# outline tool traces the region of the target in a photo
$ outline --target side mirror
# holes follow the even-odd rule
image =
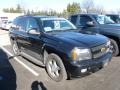
[[[92,21],[88,21],[86,24],[87,26],[92,27],[94,26],[94,22]]]
[[[29,31],[28,29],[28,34],[36,35],[40,35],[40,32],[36,32],[38,31],[35,29],[30,29]]]

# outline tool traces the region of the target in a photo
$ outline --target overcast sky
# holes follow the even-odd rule
[[[52,9],[58,11],[56,12],[60,12],[64,9],[65,9],[68,3],[76,2],[82,4],[83,0],[1,0],[0,5],[0,9],[10,7],[14,7],[18,4],[22,5],[22,7],[36,10],[42,10],[46,9],[46,10],[51,8]],[[120,0],[94,0],[95,4],[98,5],[102,6],[107,10],[115,10],[119,8],[120,8]]]

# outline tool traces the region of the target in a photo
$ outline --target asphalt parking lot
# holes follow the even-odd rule
[[[120,90],[120,84],[119,86],[120,80],[120,56],[116,57],[114,57],[108,66],[101,70],[88,76],[72,80],[68,80],[61,82],[55,82],[49,78],[44,68],[43,68],[32,63],[28,60],[20,56],[19,57],[15,57],[11,54],[13,54],[12,49],[10,44],[8,35],[8,31],[6,31],[0,30],[0,90]]]

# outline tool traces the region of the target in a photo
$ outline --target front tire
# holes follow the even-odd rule
[[[118,45],[116,41],[112,39],[110,39],[111,43],[111,48],[112,46],[111,50],[112,49],[113,56],[118,56],[119,54],[119,49]]]
[[[67,74],[63,63],[61,59],[58,55],[54,54],[49,54],[47,58],[46,65],[46,72],[47,70],[49,77],[50,75],[50,78],[57,82],[59,82],[63,80],[67,79]]]

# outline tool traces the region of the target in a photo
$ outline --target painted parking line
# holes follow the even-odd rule
[[[13,57],[14,61],[15,60],[24,67],[34,75],[37,76],[39,76],[39,73],[38,73],[25,64],[16,57]],[[15,56],[14,55],[2,46],[0,46],[5,52],[11,56]]]

